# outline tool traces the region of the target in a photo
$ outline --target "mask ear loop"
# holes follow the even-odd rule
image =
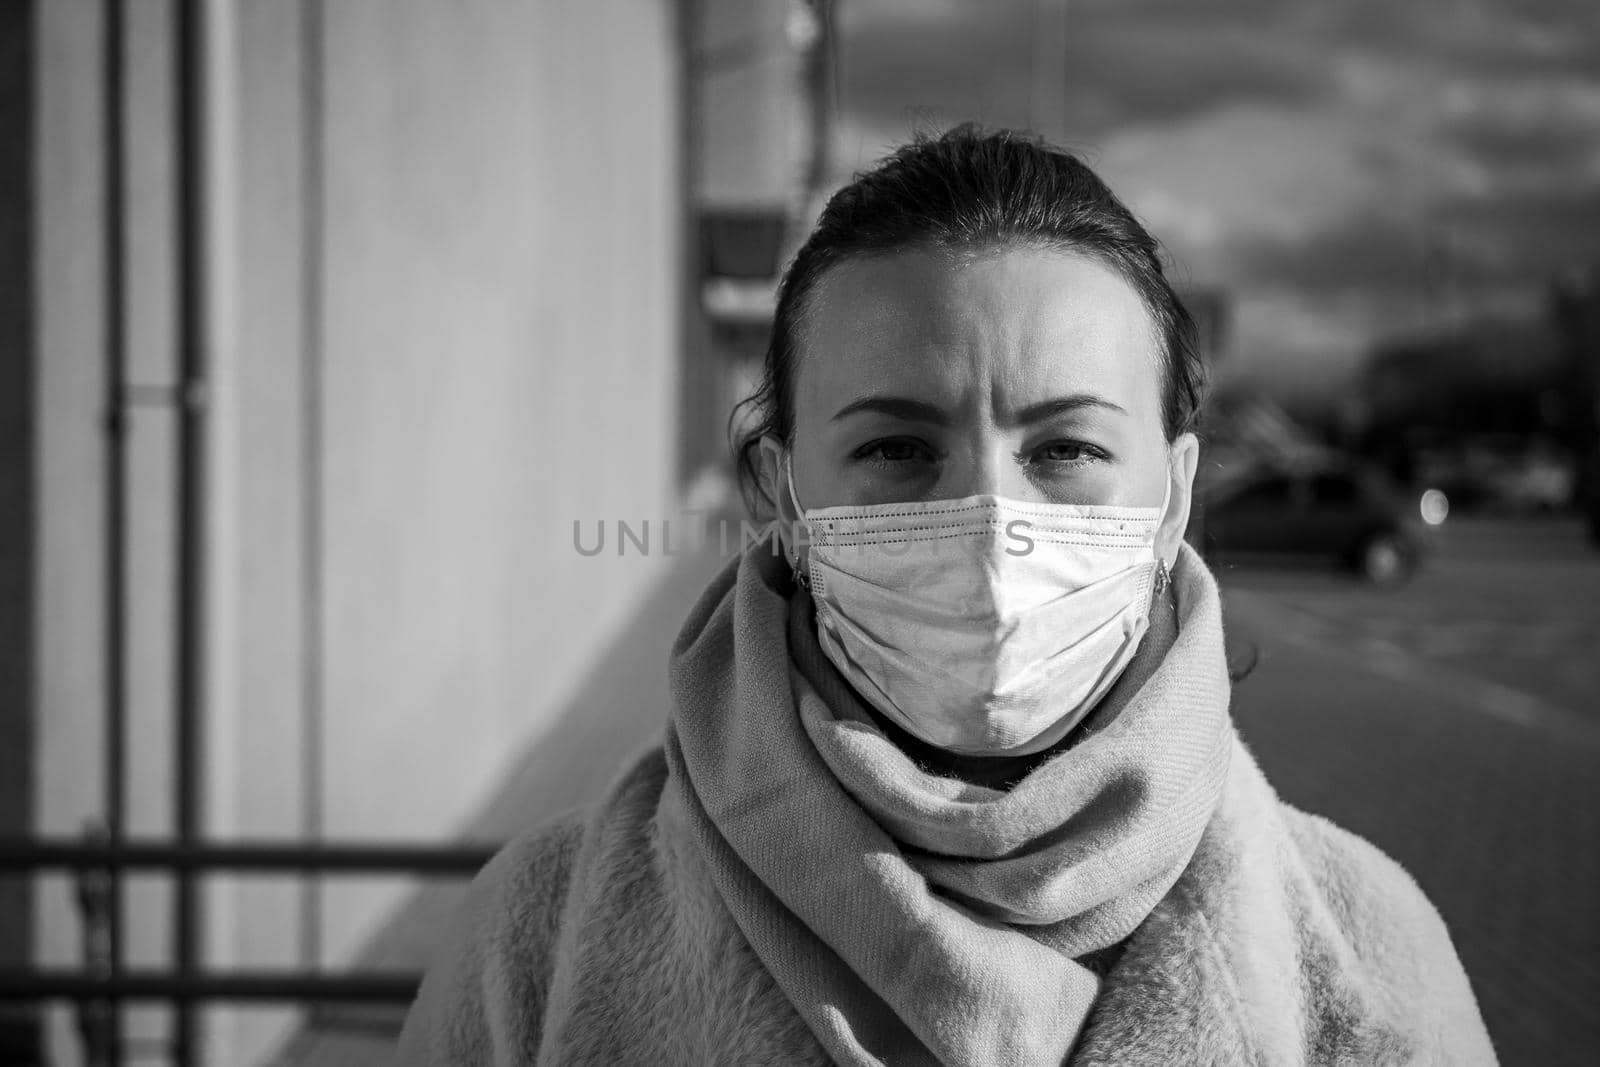
[[[795,522],[790,531],[789,546],[793,554],[790,564],[796,581],[809,592],[810,588],[810,581],[801,563],[797,545],[794,544],[795,527],[804,522],[804,510],[799,503],[793,481],[792,464],[792,454],[785,448],[784,459],[786,485],[790,501],[795,513]]]
[[[1159,596],[1165,593],[1170,584],[1170,572],[1166,561],[1162,556],[1156,555],[1157,571],[1154,584],[1154,595]],[[1163,499],[1159,509],[1160,515],[1158,522],[1165,520],[1167,509],[1170,505],[1172,484],[1170,469],[1167,474]]]

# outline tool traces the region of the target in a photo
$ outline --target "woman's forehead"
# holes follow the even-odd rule
[[[1117,272],[1089,256],[1052,250],[1016,248],[959,257],[936,250],[916,250],[846,261],[827,272],[814,292],[801,334],[801,357],[796,384],[797,417],[828,419],[841,404],[878,389],[957,406],[987,396],[998,408],[1023,407],[1057,395],[1088,393],[1106,397],[1136,417],[1160,421],[1162,388],[1158,338],[1151,315],[1133,287]]]

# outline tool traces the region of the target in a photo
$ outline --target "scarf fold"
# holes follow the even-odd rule
[[[938,775],[922,768],[883,733],[819,647],[810,598],[794,587],[771,530],[721,573],[691,613],[673,649],[670,672],[674,704],[665,742],[670,774],[719,894],[752,948],[834,1060],[842,1064],[923,1063],[986,1065],[1061,1064],[1071,1052],[1099,989],[1099,979],[1078,960],[1126,939],[1170,889],[1193,854],[1220,795],[1232,742],[1218,590],[1202,562],[1185,544],[1173,573],[1177,632],[1147,637],[1134,661],[1067,749],[1052,755],[1006,792]]]

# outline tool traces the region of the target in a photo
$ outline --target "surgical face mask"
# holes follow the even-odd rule
[[[1030,503],[994,496],[854,507],[802,509],[788,468],[788,495],[803,524],[808,551],[796,571],[816,603],[819,643],[829,659],[863,699],[913,735],[952,752],[982,755],[1018,755],[1038,752],[1058,742],[1098,703],[1127,666],[1147,628],[1152,595],[1166,584],[1166,567],[1155,555],[1154,539],[1170,498],[1170,479],[1160,507],[1083,506]]]

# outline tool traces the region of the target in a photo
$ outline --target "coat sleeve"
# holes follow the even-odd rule
[[[1434,1042],[1438,1050],[1437,1063],[1468,1065],[1495,1065],[1498,1061],[1472,987],[1442,918],[1432,904],[1418,890],[1416,896],[1417,916],[1413,923],[1419,934],[1417,945],[1421,976],[1432,1011]]]
[[[1469,979],[1442,915],[1407,870],[1371,843],[1319,817],[1297,813],[1301,823],[1298,836],[1307,853],[1317,859],[1323,887],[1339,915],[1347,937],[1382,996],[1408,1024],[1413,1040],[1411,1063],[1480,1067],[1498,1062]]]
[[[404,1067],[433,1067],[437,1065],[498,1065],[532,1063],[536,1057],[563,906],[583,828],[581,813],[574,811],[503,847],[473,879],[463,902],[408,1011],[399,1040],[396,1062]]]

